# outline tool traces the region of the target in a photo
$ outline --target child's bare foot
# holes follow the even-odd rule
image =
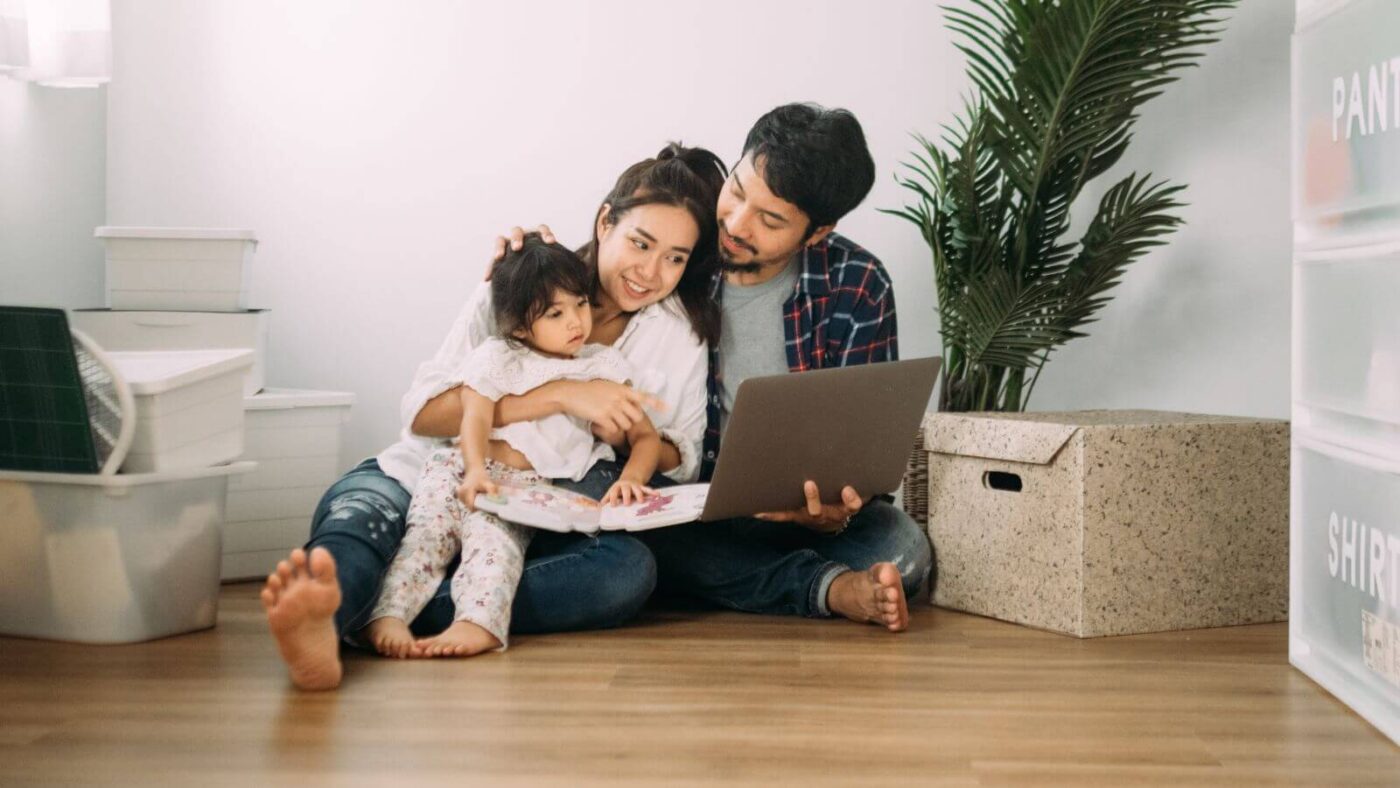
[[[891,563],[878,563],[863,571],[850,571],[838,576],[832,583],[828,591],[828,606],[831,611],[854,621],[879,624],[896,633],[907,628],[909,616],[901,579],[898,569]]]
[[[279,563],[275,572],[269,575],[261,596],[271,631],[294,684],[301,689],[314,690],[330,689],[339,685],[342,675],[338,638],[334,627],[333,616],[341,601],[334,560],[328,551],[316,547],[309,557],[303,549],[293,550],[288,559]]]
[[[365,629],[365,635],[380,654],[401,659],[411,657],[423,656],[408,626],[402,619],[393,617],[383,617],[370,622]]]
[[[471,656],[501,647],[501,642],[482,626],[466,621],[454,621],[447,630],[438,635],[416,641],[423,657],[462,657]]]

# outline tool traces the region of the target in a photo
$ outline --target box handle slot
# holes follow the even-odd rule
[[[985,486],[990,489],[1012,492],[1021,492],[1023,487],[1021,478],[1018,474],[999,471],[987,471],[984,475],[983,481]]]

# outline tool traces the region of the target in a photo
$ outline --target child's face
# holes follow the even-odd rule
[[[591,306],[587,297],[556,289],[552,298],[552,302],[542,315],[532,322],[528,332],[517,331],[518,338],[525,340],[538,351],[551,355],[569,357],[576,355],[588,338],[592,327]]]

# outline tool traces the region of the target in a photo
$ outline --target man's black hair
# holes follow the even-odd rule
[[[752,162],[773,194],[795,205],[809,217],[808,236],[817,228],[833,224],[857,206],[868,194],[874,182],[875,168],[860,124],[848,110],[827,109],[813,103],[794,103],[777,107],[760,118],[749,132],[744,144],[743,155],[752,155]]]

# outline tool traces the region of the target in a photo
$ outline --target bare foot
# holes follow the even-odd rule
[[[909,616],[901,579],[897,568],[891,563],[878,563],[863,571],[850,571],[838,576],[832,583],[828,591],[828,606],[831,611],[854,621],[879,624],[894,632],[904,631],[908,626]]]
[[[365,635],[380,654],[401,659],[411,657],[423,656],[406,622],[400,618],[390,617],[383,617],[370,622],[364,630]]]
[[[269,575],[261,596],[271,630],[283,659],[288,666],[293,683],[301,689],[314,690],[333,689],[341,682],[342,670],[333,616],[341,601],[334,560],[328,551],[316,547],[309,558],[303,549],[293,550],[288,559],[279,563],[275,572]]]
[[[423,657],[463,657],[470,656],[501,647],[501,642],[482,626],[466,621],[454,621],[448,629],[438,635],[416,641]]]

